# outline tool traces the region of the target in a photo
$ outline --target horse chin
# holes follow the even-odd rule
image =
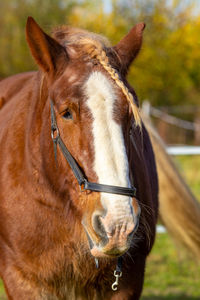
[[[96,246],[95,246],[90,250],[93,257],[94,256],[96,258],[110,258],[110,259],[119,257],[123,255],[124,253],[128,251],[129,247],[124,248],[124,250],[122,249],[118,250],[120,249],[113,249],[109,251],[105,251],[102,249]]]

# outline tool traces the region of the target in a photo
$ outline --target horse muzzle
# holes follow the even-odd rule
[[[136,205],[129,215],[118,215],[117,217],[111,212],[101,212],[97,211],[93,213],[90,227],[83,223],[86,231],[90,247],[91,254],[97,258],[104,257],[108,257],[112,258],[120,256],[127,252],[131,245],[131,242],[139,224],[140,208],[138,204],[136,209]]]

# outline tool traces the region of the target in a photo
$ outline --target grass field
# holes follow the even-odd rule
[[[200,201],[200,155],[196,156],[180,156],[175,158],[176,165],[177,165],[181,173],[189,186],[198,200]]]
[[[200,265],[198,265],[193,261],[188,258],[183,252],[178,249],[176,249],[172,241],[167,234],[157,234],[156,242],[147,262],[145,281],[142,300],[193,300],[200,299]]]
[[[141,300],[200,300],[200,265],[188,258],[183,250],[175,247],[173,242],[170,238],[167,233],[163,234],[157,234],[156,242],[147,262],[146,274],[143,293]],[[182,156],[180,157],[176,157],[175,160],[180,170],[196,197],[200,200],[200,156]],[[0,281],[0,300],[6,299],[4,292],[2,283]]]
[[[184,250],[179,248],[176,248],[173,242],[167,233],[165,234],[157,234],[156,242],[150,255],[147,262],[146,274],[144,287],[142,300],[200,300],[200,265],[188,258]],[[181,156],[173,158],[182,175],[188,184],[195,196],[200,202],[200,156]]]

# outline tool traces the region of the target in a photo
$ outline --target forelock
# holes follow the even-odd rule
[[[74,45],[87,46],[92,45],[98,48],[102,49],[106,47],[110,47],[111,45],[107,38],[101,35],[84,30],[83,29],[75,28],[68,26],[61,26],[56,28],[52,31],[52,33],[53,37],[57,40],[64,46],[70,45]]]

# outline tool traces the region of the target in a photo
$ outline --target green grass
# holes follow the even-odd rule
[[[196,262],[190,260],[181,249],[177,249],[167,233],[165,234],[157,234],[156,242],[150,255],[148,258],[147,263],[145,280],[142,298],[141,300],[200,300],[200,265],[197,265]],[[188,184],[196,197],[200,200],[200,156],[179,156],[174,159],[182,174]],[[6,299],[2,283],[0,281],[0,300]]]
[[[179,156],[175,157],[175,162],[181,173],[184,178],[194,194],[197,198],[199,201],[200,199],[200,155],[195,155],[197,156]]]
[[[147,261],[147,265],[142,300],[200,300],[200,265],[188,258],[183,250],[178,247],[177,249],[167,233],[165,234],[157,234],[156,241],[152,251]],[[176,156],[174,160],[181,173],[195,196],[200,202],[200,156]]]
[[[4,286],[3,288],[3,284],[0,280],[0,300],[2,300],[6,299],[5,295]]]
[[[142,300],[187,300],[200,299],[200,265],[197,265],[196,262],[192,261],[183,253],[179,253],[175,247],[172,241],[167,234],[157,234],[156,242],[152,251],[148,258],[147,263],[146,273]]]

